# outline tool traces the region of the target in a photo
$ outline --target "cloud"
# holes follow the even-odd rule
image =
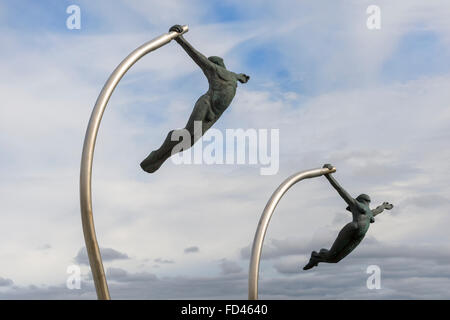
[[[222,259],[219,264],[221,269],[222,274],[226,275],[231,274],[239,273],[243,270],[236,262],[227,260],[228,259]]]
[[[292,236],[284,239],[270,239],[269,241],[265,241],[262,252],[261,259],[276,259],[284,256],[310,254],[312,246],[326,247],[328,244],[331,245],[330,240],[333,235],[337,233],[330,227],[323,227],[314,233],[312,239]],[[252,244],[249,245],[240,249],[240,255],[242,259],[250,259]],[[347,213],[347,223],[351,221],[348,217]]]
[[[159,258],[158,258],[154,260],[154,262],[162,264],[172,264],[175,262],[172,260],[165,259]]]
[[[129,259],[128,255],[124,253],[122,253],[111,248],[100,248],[102,259],[105,262],[117,260],[124,260]],[[74,259],[75,262],[79,264],[85,265],[89,265],[89,261],[87,253],[86,247],[82,247],[78,252]]]
[[[52,248],[53,247],[49,244],[44,244],[40,246],[37,248],[40,250],[47,250]]]
[[[271,239],[268,244],[267,242],[263,249],[262,259],[271,259],[287,255],[298,254],[302,254],[307,252],[307,243],[303,242],[298,239],[292,238],[286,238],[288,239],[281,240]],[[250,244],[240,250],[241,258],[246,259],[250,259],[252,245]]]
[[[156,275],[146,272],[134,273],[130,273],[125,270],[121,268],[108,267],[106,272],[106,276],[109,282],[109,280],[110,280],[118,282],[126,282],[124,283],[131,282],[147,282],[151,281],[152,282],[157,280],[157,279]]]
[[[363,262],[356,260],[344,260],[338,264],[320,265],[311,272],[299,271],[298,265],[296,272],[286,272],[280,275],[268,277],[266,270],[260,275],[259,288],[260,299],[414,299],[442,299],[447,296],[449,281],[449,263],[436,264],[418,259],[395,259],[383,260],[373,256]],[[159,277],[147,272],[131,272],[118,268],[107,268],[107,274],[111,295],[113,299],[200,299],[247,299],[248,279],[246,274],[240,273],[233,273],[202,277],[172,276]],[[38,296],[42,299],[95,299],[95,290],[91,279],[84,279],[80,290],[69,290],[65,285],[47,286],[17,286],[6,293],[0,291],[0,299],[34,299]],[[381,290],[369,290],[366,285],[368,277],[367,267],[374,264],[379,265],[381,269]]]
[[[325,11],[323,5],[289,1],[266,3],[234,1],[229,3],[240,15],[227,16],[212,2],[196,1],[176,6],[155,1],[127,2],[81,1],[83,21],[81,32],[73,33],[64,28],[64,10],[61,17],[39,4],[35,5],[53,21],[61,20],[61,28],[47,25],[34,32],[36,22],[20,11],[20,20],[7,3],[0,6],[17,23],[0,25],[2,40],[0,87],[3,101],[0,110],[0,175],[0,199],[4,228],[0,235],[2,275],[15,283],[2,289],[1,298],[95,298],[93,284],[87,280],[79,292],[65,288],[66,270],[76,252],[83,269],[87,269],[87,253],[78,251],[83,243],[80,220],[78,180],[81,147],[92,106],[109,74],[132,49],[167,30],[174,22],[189,23],[191,28],[186,38],[202,52],[223,56],[231,70],[250,74],[250,83],[240,86],[232,105],[214,126],[218,128],[280,128],[280,174],[262,177],[253,166],[177,166],[169,161],[155,175],[146,175],[137,165],[152,150],[158,147],[169,130],[184,125],[197,98],[207,90],[207,80],[175,42],[146,56],[130,70],[116,89],[105,112],[97,142],[93,174],[93,205],[98,241],[103,247],[124,249],[128,254],[114,251],[110,257],[102,251],[114,298],[246,298],[247,280],[240,268],[239,256],[248,260],[250,246],[261,212],[275,188],[290,174],[330,162],[338,168],[335,177],[351,194],[368,193],[374,202],[392,201],[394,210],[379,216],[369,232],[381,249],[366,238],[353,254],[337,265],[323,265],[311,273],[296,273],[314,249],[330,246],[342,226],[351,218],[345,210],[346,205],[322,177],[295,185],[279,203],[269,228],[263,254],[261,292],[265,298],[411,298],[448,297],[447,259],[449,195],[448,107],[450,79],[448,71],[414,67],[413,73],[398,69],[390,74],[390,67],[442,48],[438,61],[431,54],[428,60],[432,66],[449,56],[448,1],[427,2],[412,0],[405,5],[381,0],[383,19],[381,32],[369,32],[365,27],[366,3],[330,4]],[[365,267],[368,262],[383,265],[383,291],[367,292]],[[152,266],[141,261],[156,257],[168,257],[177,263],[163,263],[153,275]],[[187,243],[200,244],[196,254],[186,255]],[[434,42],[421,42],[424,30],[434,35]],[[52,250],[41,250],[37,244],[52,243]]]
[[[117,280],[119,281],[127,277],[128,273],[123,269],[119,268],[108,267],[106,271],[106,278],[113,281]]]
[[[450,199],[444,196],[437,194],[421,194],[423,195],[412,196],[414,197],[409,197],[404,200],[404,206],[412,206],[410,205],[416,206],[422,208],[431,208],[448,205],[450,203]]]
[[[380,242],[370,237],[364,240],[349,256],[337,264],[346,266],[356,264],[366,263],[366,261],[378,261],[377,264],[388,265],[393,269],[401,269],[403,264],[420,263],[421,260],[423,265],[433,265],[439,268],[439,273],[435,276],[445,276],[449,273],[441,266],[450,264],[450,247],[446,247],[429,245],[414,245],[416,246]],[[283,274],[296,274],[303,272],[300,267],[308,262],[310,252],[306,251],[299,251],[295,252],[280,252],[279,257],[274,264],[276,271]],[[315,271],[319,272],[324,268],[339,268],[332,265],[329,267],[323,263],[318,266]],[[415,276],[407,269],[403,269],[401,273],[405,276]],[[431,272],[426,272],[425,269],[421,269],[420,276],[430,276]],[[331,247],[331,243],[327,246]],[[321,246],[317,246],[317,249]]]
[[[5,279],[7,278],[0,277],[0,287],[5,287],[13,285],[14,282],[10,279]]]
[[[199,247],[197,246],[190,246],[192,247],[188,247],[184,249],[184,252],[187,253],[194,253],[199,252]]]

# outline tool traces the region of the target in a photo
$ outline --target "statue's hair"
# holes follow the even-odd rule
[[[364,201],[364,200],[369,202],[371,201],[370,197],[366,194],[361,194],[355,199],[358,201]],[[351,211],[350,206],[348,206],[347,205],[346,210]]]
[[[366,201],[370,202],[371,201],[370,197],[366,194],[361,194],[355,199],[358,201]]]
[[[207,58],[209,59],[207,60],[209,60],[214,63],[218,65],[224,67],[222,68],[226,68],[224,62],[224,61],[221,57],[215,56],[211,56]]]

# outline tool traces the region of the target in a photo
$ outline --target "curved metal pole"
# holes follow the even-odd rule
[[[168,43],[179,35],[188,31],[188,26],[184,25],[182,33],[178,33],[174,31],[164,34],[142,45],[127,56],[115,69],[108,79],[98,97],[91,115],[85,137],[82,154],[80,174],[80,198],[82,225],[89,260],[98,299],[105,300],[110,300],[109,292],[94,226],[92,206],[92,195],[91,188],[92,166],[93,158],[96,139],[100,123],[106,106],[113,91],[123,76],[130,68],[134,64],[145,55],[154,50]]]
[[[272,215],[278,203],[282,197],[288,190],[292,186],[302,180],[310,178],[316,177],[335,172],[336,168],[333,167],[333,169],[321,168],[299,172],[288,177],[274,192],[266,205],[259,222],[254,239],[250,261],[249,276],[248,299],[251,300],[258,300],[258,289],[259,267],[264,238]]]

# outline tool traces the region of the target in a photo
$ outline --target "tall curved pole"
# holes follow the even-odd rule
[[[296,173],[287,178],[274,192],[266,205],[259,222],[254,239],[252,249],[249,271],[249,276],[248,299],[251,300],[258,300],[258,288],[259,268],[262,249],[265,235],[271,218],[278,203],[284,194],[295,184],[305,179],[316,177],[335,172],[337,168],[332,169],[324,168],[313,169]]]
[[[188,31],[188,26],[184,25],[182,33],[178,33],[174,31],[164,34],[142,45],[127,56],[115,69],[108,79],[98,97],[91,115],[85,137],[83,147],[80,174],[80,198],[82,225],[89,260],[98,299],[105,300],[109,300],[110,296],[95,231],[93,218],[91,185],[93,157],[96,139],[102,117],[107,104],[115,88],[125,73],[141,58],[150,52],[163,46],[178,36]]]

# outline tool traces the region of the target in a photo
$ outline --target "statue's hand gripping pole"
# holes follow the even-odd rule
[[[144,44],[133,51],[118,65],[108,79],[98,97],[91,115],[85,137],[83,147],[80,174],[80,200],[82,224],[86,247],[98,299],[110,299],[110,297],[99,248],[96,237],[93,219],[91,183],[93,158],[96,139],[102,117],[107,104],[115,88],[125,73],[141,58],[147,54],[163,46],[180,35],[188,31],[188,26],[186,25],[181,27],[183,32],[171,31],[156,38]]]

